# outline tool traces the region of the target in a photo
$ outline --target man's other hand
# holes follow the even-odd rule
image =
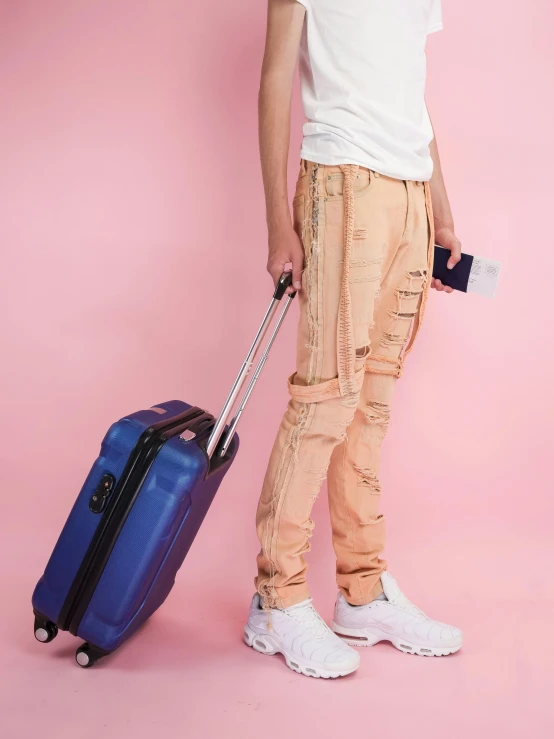
[[[435,232],[435,243],[440,246],[449,250],[451,254],[447,264],[448,269],[453,269],[461,258],[461,243],[454,233],[453,229],[447,228],[441,228]],[[432,278],[431,287],[439,291],[449,293],[453,293],[453,288],[443,284],[439,279]]]

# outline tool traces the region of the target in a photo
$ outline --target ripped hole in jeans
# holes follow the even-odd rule
[[[381,485],[375,473],[372,468],[354,464],[354,468],[357,475],[357,486],[367,488],[370,494],[375,495],[380,495],[381,491]]]

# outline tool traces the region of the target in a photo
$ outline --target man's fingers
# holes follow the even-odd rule
[[[303,258],[303,254],[293,259],[292,266],[292,277],[293,281],[292,285],[294,290],[300,290],[302,287],[302,278]]]
[[[452,270],[461,259],[461,244],[457,239],[451,246],[451,255],[447,263],[447,268]]]
[[[268,270],[270,274],[274,284],[276,287],[279,280],[282,273],[282,271],[277,268],[270,268]]]
[[[268,271],[273,281],[275,288],[284,270],[284,267],[270,263],[267,267],[267,271]]]
[[[300,264],[292,263],[289,261],[284,264],[280,263],[274,264],[269,263],[267,269],[272,279],[275,287],[285,271],[292,272],[292,285],[288,287],[285,293],[289,295],[301,289],[302,269],[303,265],[301,261]]]

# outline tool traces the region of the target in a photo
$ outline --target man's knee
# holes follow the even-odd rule
[[[352,421],[359,404],[363,378],[363,371],[357,379],[353,392],[347,395],[341,394],[338,378],[309,386],[296,384],[294,374],[289,380],[289,391],[293,401],[311,406],[313,410],[313,415],[311,425],[311,432],[320,436],[325,436],[333,444],[338,443],[344,439],[348,427]]]
[[[288,387],[291,397],[298,402],[309,404],[337,400],[343,405],[350,407],[355,407],[362,388],[365,374],[365,361],[367,356],[369,356],[369,351],[365,351],[361,359],[360,366],[356,370],[351,385],[350,391],[347,395],[341,388],[341,379],[337,377],[321,382],[307,385],[309,384],[302,383],[296,372],[288,379]]]

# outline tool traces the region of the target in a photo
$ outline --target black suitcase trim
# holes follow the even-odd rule
[[[60,611],[57,621],[58,628],[75,633],[94,590],[90,594],[84,608],[80,607],[85,591],[89,592],[88,581],[94,576],[96,569],[96,559],[104,542],[106,533],[116,516],[116,539],[111,543],[110,552],[112,550],[120,530],[128,515],[139,490],[133,490],[130,486],[140,474],[143,459],[147,456],[149,451],[163,433],[184,423],[188,423],[205,414],[201,408],[193,407],[171,419],[162,421],[152,425],[141,435],[129,457],[128,461],[93,537]],[[82,613],[75,628],[75,616],[78,609]],[[95,580],[94,589],[100,577],[99,575]]]

